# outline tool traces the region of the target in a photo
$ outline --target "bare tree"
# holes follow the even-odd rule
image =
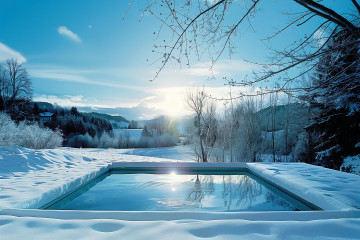
[[[203,118],[205,109],[206,101],[206,96],[204,92],[205,91],[189,91],[186,99],[188,108],[195,113],[195,126],[197,129],[197,136],[199,137],[200,153],[197,153],[196,149],[195,151],[200,158],[203,162],[207,162],[207,155],[206,150],[204,144],[205,138],[203,126]]]
[[[272,143],[272,147],[273,161],[276,162],[276,150],[275,146],[276,142],[275,140],[276,126],[276,112],[278,97],[277,92],[276,92],[272,94],[271,93],[272,98],[271,105],[272,103],[271,120],[271,125]]]
[[[285,109],[286,107],[286,116],[284,137],[285,139],[285,162],[288,162],[288,154],[290,153],[289,148],[289,123],[290,115],[289,111],[291,102],[291,95],[288,95],[287,103]]]
[[[31,99],[32,89],[31,82],[29,76],[26,69],[14,59],[10,59],[6,61],[7,70],[9,75],[9,83],[11,90],[11,98],[12,100],[19,99]]]
[[[234,147],[234,154],[237,154],[238,161],[253,162],[257,161],[259,150],[260,152],[261,137],[259,117],[256,114],[256,109],[254,101],[250,100],[239,102],[235,107],[234,112],[234,137],[233,141]]]
[[[161,44],[156,44],[154,52],[159,53],[160,66],[153,80],[157,78],[167,64],[178,63],[184,66],[189,66],[194,59],[199,59],[205,54],[210,57],[213,66],[223,54],[232,55],[236,37],[244,34],[249,30],[255,30],[252,21],[266,9],[259,10],[265,1],[257,0],[242,0],[238,1],[230,0],[209,1],[199,0],[195,1],[155,0],[148,3],[142,12],[150,13],[161,21],[162,25],[158,32],[153,33],[158,36],[163,28],[169,29],[173,34],[172,39],[161,39]],[[290,20],[283,26],[274,26],[275,32],[264,40],[271,41],[281,34],[285,34],[297,31],[310,22],[314,26],[312,30],[306,33],[304,37],[281,49],[268,48],[272,51],[268,62],[258,64],[264,68],[256,73],[252,80],[237,82],[238,85],[250,85],[276,76],[282,83],[277,91],[287,90],[291,92],[304,91],[296,87],[287,88],[288,84],[313,70],[316,66],[320,57],[332,50],[323,48],[340,30],[346,31],[349,37],[344,44],[338,45],[337,48],[346,48],[350,45],[358,44],[360,33],[358,25],[360,18],[360,8],[357,0],[348,1],[352,8],[345,10],[332,8],[331,4],[323,0],[292,0],[292,2],[305,10],[297,12],[285,12]],[[262,92],[266,93],[274,89]]]
[[[14,59],[10,59],[0,66],[0,92],[1,102],[3,107],[1,108],[6,109],[14,105],[16,100],[31,100],[32,94],[32,84],[26,69]]]
[[[0,111],[4,110],[5,108],[6,102],[9,97],[9,89],[8,85],[9,83],[8,78],[6,74],[6,69],[4,64],[0,63]]]
[[[195,114],[194,121],[195,132],[192,133],[192,143],[194,147],[195,153],[199,159],[203,162],[208,162],[211,152],[216,142],[217,138],[217,121],[215,116],[216,112],[215,105],[207,100],[206,94],[204,90],[192,90],[194,91],[189,91],[186,100],[188,108]]]

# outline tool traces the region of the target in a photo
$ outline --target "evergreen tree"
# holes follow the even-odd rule
[[[359,149],[354,146],[360,141],[360,79],[359,75],[360,71],[360,58],[359,54],[360,48],[358,43],[345,31],[341,31],[334,35],[332,40],[327,46],[327,54],[322,56],[319,62],[317,70],[313,80],[314,85],[308,95],[311,105],[319,109],[320,113],[316,118],[314,123],[307,128],[307,132],[316,133],[320,136],[316,139],[312,139],[315,143],[314,148],[316,155],[313,163],[335,169],[339,169],[342,163],[343,157],[360,153]]]
[[[76,107],[72,107],[70,111],[72,115],[77,116],[79,116],[79,113]]]
[[[33,114],[37,116],[40,112],[40,109],[37,103],[34,103],[33,110]]]

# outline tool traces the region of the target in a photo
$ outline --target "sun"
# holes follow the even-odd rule
[[[185,107],[185,93],[180,90],[176,88],[168,88],[166,92],[162,93],[164,94],[164,100],[161,104],[160,107],[164,110],[165,114],[173,117],[177,117],[182,116],[187,114],[187,110]]]

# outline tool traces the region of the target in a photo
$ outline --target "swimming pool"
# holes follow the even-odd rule
[[[159,168],[114,168],[89,182],[43,206],[42,209],[72,210],[94,210],[117,211],[196,211],[219,212],[264,211],[296,211],[319,210],[319,208],[264,180],[244,169],[219,169],[193,168],[189,169]]]

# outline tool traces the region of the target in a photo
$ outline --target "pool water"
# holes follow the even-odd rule
[[[251,211],[286,211],[311,210],[296,200],[261,181],[257,180],[248,173],[216,175],[208,174],[177,174],[173,172],[169,174],[152,174],[144,173],[122,174],[111,174],[99,179],[91,185],[78,190],[62,199],[54,202],[45,207],[46,209],[77,210],[102,210],[125,211],[201,211],[224,212]]]

